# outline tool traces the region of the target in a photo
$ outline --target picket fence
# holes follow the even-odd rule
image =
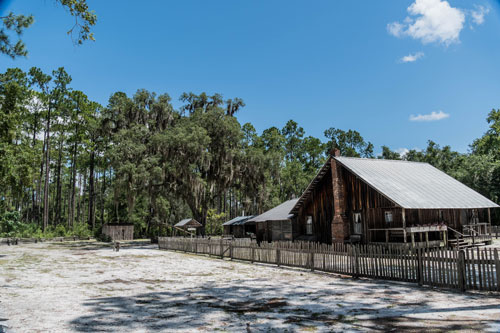
[[[500,226],[498,225],[488,227],[490,228],[489,233],[492,237],[497,239],[500,238]]]
[[[382,245],[336,244],[331,245],[306,242],[278,242],[257,244],[256,242],[248,240],[166,237],[160,237],[158,241],[160,249],[186,252],[260,263],[273,264],[280,266],[297,267],[352,276],[399,281],[403,281],[445,288],[454,288],[462,291],[471,290],[500,291],[500,262],[498,249],[482,248],[460,250],[436,249],[412,249]]]

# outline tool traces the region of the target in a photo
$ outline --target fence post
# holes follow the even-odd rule
[[[230,259],[233,260],[233,241],[230,241],[229,246],[230,255]]]
[[[465,291],[466,287],[465,282],[466,284],[465,275],[465,258],[464,251],[462,250],[461,249],[458,253],[457,269],[458,273],[458,286],[460,291]]]
[[[280,258],[281,260],[280,255],[280,249],[278,248],[276,248],[276,263],[279,268],[280,264],[280,260],[281,262]]]
[[[254,261],[255,253],[255,249],[253,245],[251,245],[251,263],[255,262]]]
[[[422,249],[420,248],[416,248],[417,258],[417,271],[418,285],[421,286],[422,286],[424,281],[423,276],[423,268]]]
[[[220,243],[220,256],[222,260],[224,258],[223,243],[223,238],[221,238]]]
[[[500,262],[498,252],[498,251],[495,247],[494,252],[494,257],[496,269],[497,287],[497,291],[500,291]]]
[[[309,257],[309,262],[310,270],[313,271],[314,271],[314,249],[310,249],[309,252],[310,250]]]
[[[358,252],[359,250],[357,246],[355,245],[353,246],[354,264],[354,277],[355,279],[359,278],[359,259]]]
[[[196,255],[198,253],[197,249],[198,245],[197,247],[198,241],[195,239],[194,243],[195,247],[194,245],[194,251]]]

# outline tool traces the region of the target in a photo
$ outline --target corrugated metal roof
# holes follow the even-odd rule
[[[182,227],[187,225],[190,224],[191,224],[195,227],[203,226],[200,223],[192,218],[187,218],[182,220],[173,226],[180,227]]]
[[[290,213],[295,204],[297,203],[298,199],[292,199],[285,202],[267,211],[266,212],[251,219],[247,222],[258,222],[273,221],[286,220],[291,218],[295,215]]]
[[[455,179],[427,163],[389,160],[340,157],[333,157],[341,164],[369,185],[395,203],[403,208],[414,209],[440,209],[494,208],[499,206],[493,202]]]
[[[222,224],[225,226],[230,225],[243,225],[250,219],[254,217],[255,216],[239,216]]]

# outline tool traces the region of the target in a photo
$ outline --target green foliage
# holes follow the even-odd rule
[[[88,224],[84,223],[76,223],[73,228],[73,229],[68,232],[70,236],[76,236],[81,238],[85,238],[93,236],[92,235],[91,229],[90,231],[89,228]]]
[[[391,150],[390,149],[390,148],[386,146],[382,146],[382,154],[377,158],[382,159],[399,160],[401,159],[400,154]]]
[[[206,223],[205,230],[208,235],[222,235],[223,233],[223,228],[222,224],[226,221],[226,214],[224,213],[219,213],[214,209],[209,209],[207,213],[207,219]]]
[[[135,237],[153,237],[172,233],[172,226],[183,218],[192,217],[204,224],[208,234],[222,234],[222,221],[244,214],[258,214],[302,193],[324,162],[332,148],[339,149],[344,156],[373,157],[373,146],[356,131],[330,128],[325,131],[327,142],[308,135],[294,120],[289,120],[283,128],[271,127],[259,134],[251,124],[240,124],[234,115],[244,107],[244,102],[237,98],[225,100],[220,94],[186,93],[180,97],[184,105],[176,111],[169,95],[139,90],[131,97],[119,91],[112,95],[106,108],[92,101],[82,92],[71,89],[71,76],[62,67],[48,75],[36,67],[26,73],[18,69],[9,69],[0,76],[0,234],[21,237],[98,236],[104,223],[134,223]],[[444,171],[493,200],[500,201],[500,139],[500,111],[492,110],[488,117],[489,130],[471,145],[471,153],[461,154],[429,140],[424,151],[411,150],[402,156],[383,145],[380,158],[427,162]]]
[[[31,15],[16,14],[10,11],[6,16],[0,17],[1,21],[0,32],[0,52],[14,59],[20,56],[27,56],[28,52],[24,43],[21,38],[23,32],[33,24],[35,18]],[[95,13],[89,9],[86,0],[55,0],[75,18],[75,24],[67,33],[72,36],[73,41],[77,44],[81,44],[87,40],[94,40],[94,36],[90,28],[97,23],[97,17]],[[14,36],[18,39],[15,41],[11,41]],[[73,38],[75,32],[77,37]]]
[[[360,133],[354,130],[350,130],[346,131],[338,129],[332,127],[324,131],[325,138],[326,137],[330,140],[328,144],[328,150],[335,149],[339,149],[342,156],[352,157],[356,157],[373,158],[373,144],[364,140]]]
[[[90,237],[92,233],[89,229],[87,224],[83,223],[77,223],[72,229],[67,230],[65,226],[61,224],[54,227],[49,227],[44,233],[42,230],[37,224],[31,223],[26,223],[21,220],[21,215],[16,211],[0,213],[0,237],[34,238],[70,237],[75,236],[83,238]]]
[[[2,22],[2,26],[0,29],[0,52],[14,59],[19,56],[27,56],[27,51],[25,45],[20,38],[24,30],[33,24],[34,20],[32,15],[27,16],[23,15],[17,15],[11,12],[9,14],[1,18]],[[17,41],[12,43],[11,38],[9,31],[13,33],[17,36]]]
[[[23,224],[22,224],[19,212],[15,211],[10,211],[12,212],[5,212],[2,214],[0,214],[0,234],[2,234],[8,236],[14,235],[20,230],[23,228]]]

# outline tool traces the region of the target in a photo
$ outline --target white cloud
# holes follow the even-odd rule
[[[430,114],[426,114],[410,115],[409,121],[425,122],[432,121],[437,121],[451,117],[450,116],[450,114],[446,113],[441,110],[437,112],[433,110]]]
[[[453,43],[459,42],[459,35],[464,26],[465,16],[464,11],[457,8],[451,7],[447,0],[415,0],[407,9],[408,13],[416,18],[408,17],[402,23],[394,22],[387,25],[387,29],[390,34],[397,37],[408,36],[420,40],[425,44],[435,42],[443,44],[447,46]]]
[[[407,148],[398,148],[400,149],[396,149],[395,152],[399,154],[401,158],[405,156],[409,151],[409,149]]]
[[[392,22],[387,25],[387,29],[390,34],[396,37],[401,37],[404,31],[404,27],[406,27],[402,24],[397,22]]]
[[[401,58],[400,61],[401,62],[403,63],[414,62],[419,59],[423,57],[424,55],[424,53],[422,52],[418,52],[414,54],[410,54]]]
[[[489,13],[490,9],[480,5],[476,5],[475,7],[476,9],[470,11],[470,13],[473,23],[479,25],[483,24],[485,20],[484,17]]]

